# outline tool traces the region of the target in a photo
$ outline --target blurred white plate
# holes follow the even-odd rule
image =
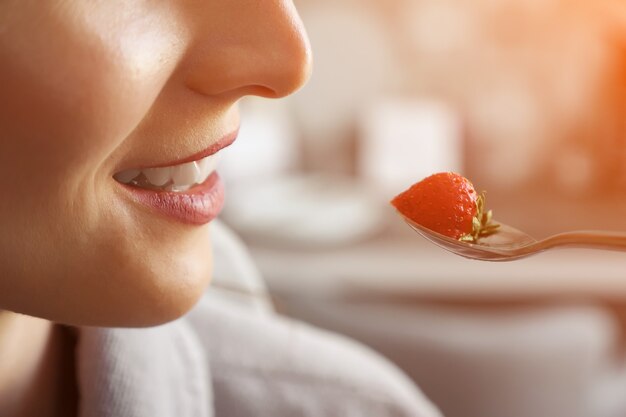
[[[227,191],[226,204],[222,217],[225,221],[245,238],[253,240],[258,243],[291,247],[319,247],[346,244],[362,240],[380,231],[384,226],[384,202],[376,201],[362,186],[353,181],[340,178],[316,175],[304,176],[273,178],[240,184],[229,184]]]

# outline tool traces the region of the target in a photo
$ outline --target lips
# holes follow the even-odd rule
[[[236,138],[237,131],[218,141],[206,149],[186,158],[168,163],[160,163],[153,166],[132,168],[115,173],[114,177],[130,195],[132,199],[159,212],[163,215],[183,223],[199,225],[208,223],[218,215],[223,205],[224,199],[224,188],[219,176],[215,170],[219,159],[218,151],[231,144]]]

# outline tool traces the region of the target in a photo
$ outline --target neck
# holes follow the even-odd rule
[[[7,311],[0,311],[0,415],[9,417],[36,416],[52,417],[71,414],[67,409],[67,404],[72,404],[72,411],[76,402],[71,341],[64,329],[48,321]],[[74,398],[73,402],[67,401]]]

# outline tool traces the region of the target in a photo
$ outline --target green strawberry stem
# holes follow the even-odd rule
[[[496,233],[500,225],[492,222],[492,210],[485,211],[485,203],[486,197],[484,191],[477,199],[476,204],[477,209],[476,214],[472,220],[472,232],[464,235],[459,238],[461,242],[476,243],[479,238],[486,237]]]

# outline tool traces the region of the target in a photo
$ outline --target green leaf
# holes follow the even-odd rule
[[[472,220],[472,232],[461,236],[458,240],[463,242],[476,243],[479,238],[489,236],[497,232],[500,226],[501,225],[492,223],[493,217],[492,209],[485,212],[486,197],[486,193],[484,190],[478,197],[476,201],[476,207],[477,211]]]

